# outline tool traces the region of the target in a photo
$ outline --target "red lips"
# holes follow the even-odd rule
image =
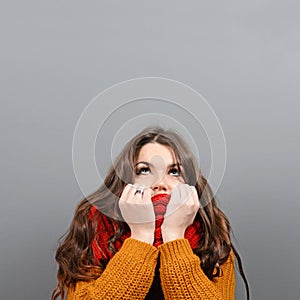
[[[160,193],[158,194],[157,194],[153,196],[152,196],[151,200],[154,201],[156,201],[162,198],[170,198],[170,195],[165,193]]]

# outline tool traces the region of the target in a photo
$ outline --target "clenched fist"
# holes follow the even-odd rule
[[[184,238],[184,234],[187,227],[192,224],[195,218],[197,211],[199,210],[200,204],[197,192],[195,187],[187,184],[180,183],[172,190],[170,201],[167,208],[163,223],[161,227],[163,240],[164,243],[173,240],[180,238]]]
[[[129,226],[131,231],[131,237],[144,242],[151,244],[153,244],[154,239],[155,221],[155,215],[151,199],[152,191],[150,188],[138,188],[136,185],[128,184],[124,189],[120,198],[119,202],[119,206],[123,217],[126,222]],[[137,192],[138,189],[141,192]]]

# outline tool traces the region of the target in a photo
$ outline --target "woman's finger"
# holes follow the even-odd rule
[[[192,186],[192,193],[195,205],[197,207],[197,211],[200,207],[200,203],[197,191],[195,186]]]
[[[150,188],[145,188],[143,192],[141,200],[143,201],[141,202],[147,202],[145,203],[151,202],[151,194],[152,192]]]
[[[127,184],[123,190],[122,194],[121,195],[120,200],[125,201],[128,199],[128,195],[131,189],[132,184]]]
[[[135,197],[137,189],[138,188],[137,185],[131,185],[130,190],[128,194],[128,196],[129,200],[133,200],[134,196]]]
[[[183,203],[188,204],[188,203],[190,200],[190,194],[191,194],[189,185],[185,184],[183,184],[181,188],[182,205]]]
[[[143,192],[144,192],[144,188],[143,186],[133,185],[133,189],[131,194],[132,198],[133,196],[135,200],[139,202],[142,200]]]

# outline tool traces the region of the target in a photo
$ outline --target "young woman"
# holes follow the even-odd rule
[[[245,283],[248,299],[249,295],[248,284],[243,271],[241,260],[230,239],[230,224],[224,213],[218,208],[208,183],[201,173],[195,159],[184,140],[176,132],[158,127],[151,127],[144,130],[127,143],[117,158],[100,188],[79,203],[70,227],[57,249],[56,258],[58,265],[58,283],[52,294],[52,300],[59,298],[71,300],[124,299],[234,299],[235,281],[234,255],[236,256],[240,273]]]

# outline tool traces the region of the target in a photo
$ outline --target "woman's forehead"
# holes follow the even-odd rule
[[[176,163],[176,159],[173,151],[171,147],[157,143],[148,143],[142,147],[137,158],[137,163],[141,161],[145,161],[154,164],[152,165],[159,164],[170,165]]]

